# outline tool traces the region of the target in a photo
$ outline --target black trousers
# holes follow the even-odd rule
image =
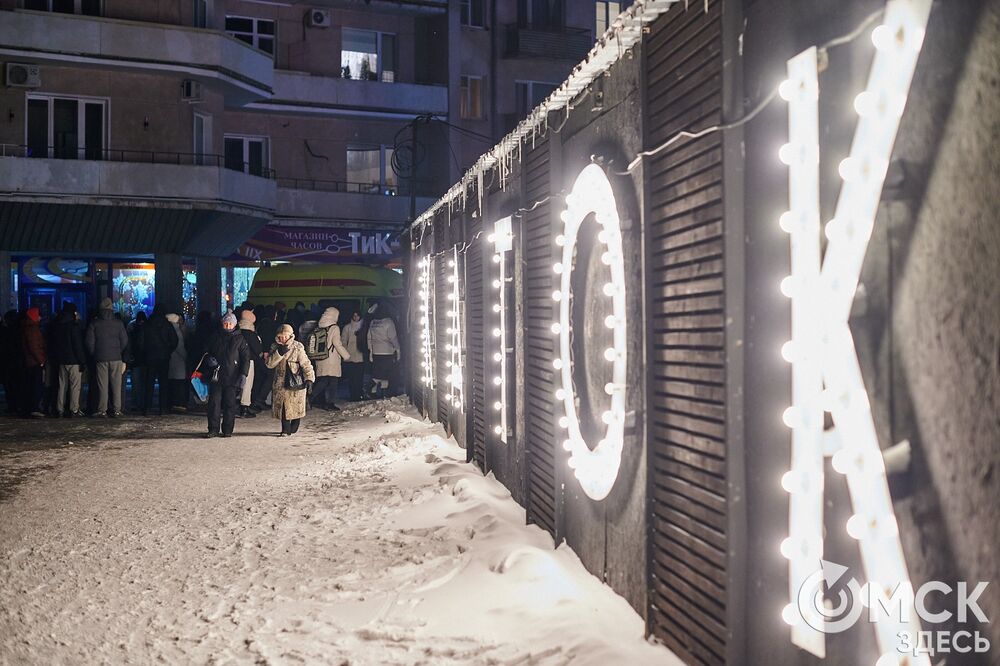
[[[214,383],[210,387],[207,406],[208,412],[208,432],[217,433],[221,430],[222,434],[232,434],[234,428],[240,391],[239,386],[223,386]]]
[[[263,408],[265,404],[267,395],[271,389],[273,380],[273,369],[269,369],[264,362],[255,360],[254,373],[254,382],[251,394],[251,404],[259,408]]]
[[[312,395],[311,404],[314,406],[326,406],[335,405],[339,384],[340,377],[326,376],[317,377],[312,389]]]
[[[44,388],[43,381],[43,368],[39,366],[33,367],[26,367],[22,369],[22,382],[18,396],[20,399],[20,415],[26,416],[41,409]]]
[[[343,366],[345,378],[347,382],[351,401],[357,401],[362,399],[362,392],[364,372],[364,362],[345,362]]]
[[[282,432],[286,434],[294,434],[298,431],[300,422],[301,419],[293,419],[289,420],[282,417],[281,421],[282,425]]]
[[[167,413],[170,409],[170,392],[168,380],[168,370],[169,360],[151,361],[146,365],[146,370],[143,405],[144,412],[152,409],[152,399],[154,382],[159,382],[159,408],[162,413]]]

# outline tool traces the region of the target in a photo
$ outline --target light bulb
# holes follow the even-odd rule
[[[618,357],[617,351],[613,348],[607,348],[604,353],[604,356],[607,361],[611,362],[615,361]]]
[[[493,312],[498,313],[501,311],[501,307],[499,303],[493,305]]]
[[[789,298],[793,297],[795,290],[795,280],[793,276],[787,276],[782,279],[779,285],[779,288],[782,294]]]
[[[496,411],[501,411],[503,408],[503,403],[499,401],[496,401],[493,406]]]
[[[567,439],[563,442],[562,446],[564,450],[568,451],[572,451],[573,445],[573,444],[572,440],[568,439]]]
[[[798,624],[801,618],[800,614],[795,604],[788,604],[782,609],[781,616],[784,622],[789,625],[794,626]]]
[[[610,252],[604,252],[601,256],[601,260],[604,265],[610,266],[614,259],[614,255]]]
[[[783,359],[792,364],[796,359],[796,344],[792,341],[786,341],[782,346],[780,352]]]
[[[559,322],[556,322],[551,325],[551,332],[556,335],[560,334],[561,330],[562,330],[561,326]]]
[[[564,388],[560,388],[555,391],[555,398],[560,401],[565,400],[566,396],[566,392]]]
[[[791,143],[786,143],[780,147],[778,152],[779,160],[786,165],[791,165],[794,158],[794,153],[795,149]]]
[[[555,244],[561,247],[565,245],[565,240],[566,240],[564,235],[560,234],[555,237]]]
[[[606,245],[609,240],[609,234],[607,230],[603,229],[599,231],[597,237],[599,242]]]
[[[562,298],[562,292],[558,290],[557,290],[552,293],[552,300],[556,302],[560,302]]]
[[[493,384],[497,386],[501,385],[503,380],[501,376],[495,376],[493,379]]]
[[[614,329],[617,323],[617,318],[613,315],[608,315],[604,321],[606,327],[610,329]]]
[[[605,385],[604,389],[606,394],[611,395],[613,395],[615,389],[615,385],[614,384],[609,382]]]
[[[448,266],[451,267],[455,267],[455,263],[454,259],[450,259],[448,262]]]
[[[446,360],[446,367],[451,368],[453,364],[452,361],[448,360],[447,362]]]
[[[564,270],[563,264],[558,262],[554,264],[553,265],[553,269],[554,273],[558,274],[562,274]]]
[[[604,424],[611,425],[615,419],[615,415],[611,410],[603,412],[601,419]]]
[[[566,223],[571,222],[572,216],[569,210],[563,210],[560,214],[560,218],[562,222]]]
[[[853,514],[848,520],[846,524],[846,529],[849,535],[854,539],[859,540],[864,536],[868,526],[865,518],[859,514]]]
[[[795,428],[798,424],[798,413],[795,407],[791,406],[782,411],[782,420],[788,428]]]
[[[499,289],[501,286],[501,282],[499,279],[495,279],[492,284],[495,289]]]
[[[555,358],[552,363],[553,367],[557,370],[561,370],[563,366],[563,362],[561,358]]]
[[[801,86],[801,83],[797,83],[791,80],[783,80],[778,87],[778,93],[781,98],[787,102],[791,100],[797,88]]]
[[[876,49],[883,51],[890,49],[893,45],[894,37],[892,28],[887,25],[883,24],[876,27],[873,31],[871,37],[872,42]]]
[[[614,296],[617,292],[616,286],[612,283],[606,283],[602,289],[604,295],[609,297]]]
[[[496,352],[493,357],[494,361],[496,362],[500,362],[503,360],[503,356],[501,352]]]
[[[560,416],[558,420],[558,424],[560,428],[564,428],[562,429],[568,428],[568,424],[569,422],[568,417],[564,416]]]
[[[502,427],[497,425],[494,429],[495,434],[499,436],[500,435],[502,435],[503,431]]]
[[[501,260],[501,255],[499,254],[494,254],[493,257],[493,262],[499,264]]]
[[[501,330],[498,328],[494,328],[493,331],[493,336],[496,337],[500,337],[501,335]]]
[[[791,537],[787,537],[781,541],[779,549],[782,556],[789,560],[794,559],[796,552],[795,542]]]
[[[785,211],[779,218],[779,225],[781,229],[787,233],[793,233],[794,229],[795,219],[793,213],[790,211]]]
[[[462,405],[461,401],[456,399],[454,402],[454,408],[461,411]]]
[[[495,234],[492,233],[488,235],[487,240],[491,244],[495,242],[496,239]]]

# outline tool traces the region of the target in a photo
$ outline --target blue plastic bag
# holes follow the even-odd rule
[[[209,385],[204,380],[201,372],[195,371],[192,375],[190,380],[195,394],[195,399],[199,404],[203,404],[207,403],[209,391]]]

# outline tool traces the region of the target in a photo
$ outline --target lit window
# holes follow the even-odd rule
[[[275,24],[273,20],[234,16],[226,16],[225,29],[232,36],[264,52],[274,55],[275,37]]]
[[[459,93],[460,105],[459,114],[461,118],[468,119],[479,119],[483,118],[483,77],[461,75],[460,80]]]
[[[485,27],[484,17],[485,15],[485,0],[461,0],[460,14],[462,26],[481,28]]]
[[[348,79],[394,82],[397,58],[396,34],[345,28],[342,33],[341,72],[343,78]]]

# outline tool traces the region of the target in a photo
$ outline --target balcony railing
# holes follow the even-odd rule
[[[329,180],[307,179],[280,177],[276,179],[279,188],[295,189],[322,192],[366,194],[392,197],[397,196],[408,197],[410,192],[409,179],[398,185]],[[434,191],[432,179],[417,178],[417,197],[437,197],[439,193]]]
[[[240,164],[226,159],[224,155],[163,151],[157,151],[126,149],[108,149],[72,148],[49,146],[45,149],[36,150],[26,145],[0,144],[0,157],[46,158],[53,159],[103,161],[133,163],[158,164],[222,167],[252,175],[269,179],[276,179],[276,174],[273,169],[261,168],[246,162]]]
[[[584,58],[592,46],[591,30],[587,29],[558,26],[545,26],[529,24],[505,24],[506,48],[505,56],[510,58],[523,57],[533,57],[559,59],[578,61]]]

